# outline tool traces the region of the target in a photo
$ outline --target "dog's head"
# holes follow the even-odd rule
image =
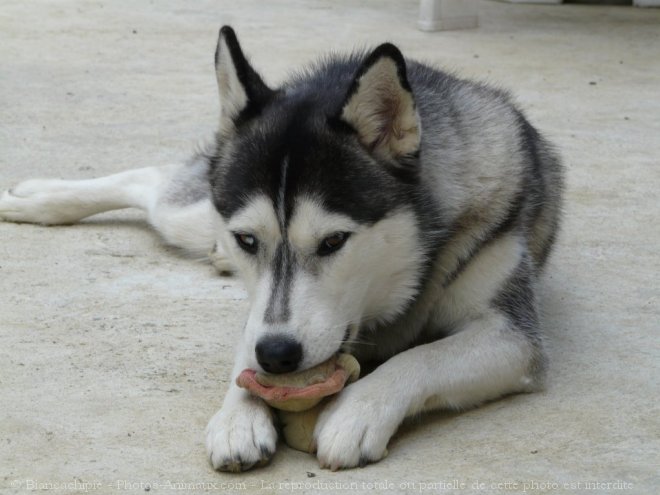
[[[308,368],[323,361],[357,338],[358,327],[392,320],[409,306],[419,289],[425,250],[418,219],[422,201],[417,170],[421,128],[403,57],[397,48],[387,43],[366,54],[352,56],[337,64],[317,65],[314,76],[304,73],[282,88],[270,89],[246,60],[232,28],[222,28],[216,53],[216,70],[221,100],[220,131],[211,174],[214,202],[224,223],[221,243],[238,268],[253,303],[244,333],[251,367],[275,373]]]

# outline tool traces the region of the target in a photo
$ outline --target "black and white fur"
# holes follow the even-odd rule
[[[0,217],[7,221],[53,224],[70,223],[105,210],[140,207],[167,242],[195,253],[207,253],[222,272],[237,270],[246,284],[252,303],[231,378],[246,368],[261,369],[267,356],[283,352],[286,368],[305,369],[326,360],[341,349],[354,353],[361,361],[377,363],[375,370],[341,392],[321,416],[314,434],[319,463],[332,469],[353,467],[382,459],[391,436],[406,417],[437,408],[465,409],[510,393],[532,391],[541,384],[545,365],[542,333],[538,323],[535,287],[557,232],[562,187],[561,164],[551,148],[503,92],[458,78],[414,61],[405,59],[394,45],[384,44],[369,52],[326,58],[297,74],[279,89],[270,89],[245,59],[232,28],[221,29],[216,55],[216,71],[222,107],[216,142],[188,164],[137,169],[98,179],[77,181],[30,180],[5,192],[0,200]],[[211,463],[220,470],[244,470],[267,461],[276,449],[277,433],[269,407],[232,384],[221,408],[208,424],[206,441]]]

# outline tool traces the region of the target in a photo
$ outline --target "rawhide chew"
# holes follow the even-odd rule
[[[327,403],[322,399],[340,391],[348,383],[359,379],[360,366],[357,360],[350,354],[340,354],[313,368],[301,372],[276,375],[268,375],[245,369],[235,380],[239,386],[245,388],[255,395],[263,399],[276,410],[281,423],[284,440],[291,448],[311,453],[314,429],[319,415]]]
[[[325,397],[339,392],[349,380],[354,381],[359,377],[360,367],[356,359],[348,354],[340,354],[314,367],[304,371],[273,375],[261,373],[248,369],[244,370],[237,378],[236,382],[238,386],[246,389],[255,395],[261,398],[274,408],[287,411],[303,411],[311,408],[317,404]]]

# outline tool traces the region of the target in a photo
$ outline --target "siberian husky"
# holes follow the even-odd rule
[[[221,28],[214,61],[222,108],[215,142],[185,164],[137,169],[93,180],[28,180],[5,192],[0,199],[0,217],[8,221],[63,225],[106,210],[135,207],[146,210],[150,222],[168,243],[209,256],[220,271],[238,271],[248,290],[251,306],[233,370],[234,377],[247,368],[279,373],[309,368],[346,349],[362,361],[379,363],[372,372],[344,389],[322,414],[314,432],[316,454],[322,467],[349,468],[380,460],[392,435],[406,417],[437,408],[464,409],[512,393],[533,391],[541,385],[545,367],[542,332],[537,315],[536,283],[555,239],[561,210],[562,169],[556,153],[503,91],[465,80],[406,58],[392,43],[344,56],[331,55],[297,73],[278,89],[270,88],[248,62],[231,27]],[[269,407],[233,384],[205,431],[208,454],[215,469],[237,471],[263,464],[274,454],[278,435]]]

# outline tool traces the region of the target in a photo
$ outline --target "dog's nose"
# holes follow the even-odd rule
[[[260,339],[256,346],[256,357],[259,364],[265,372],[277,374],[295,371],[298,367],[302,358],[302,345],[287,335],[270,335]]]

